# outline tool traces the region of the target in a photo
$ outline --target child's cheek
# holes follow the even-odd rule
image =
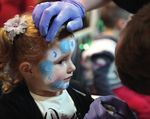
[[[55,66],[55,71],[54,69],[55,74],[55,78],[59,80],[62,79],[63,79],[64,75],[65,76],[67,72],[66,73],[67,69],[67,64],[68,63],[64,62],[60,65]]]
[[[39,64],[39,68],[43,79],[50,79],[50,77],[52,77],[54,70],[54,65],[51,61],[47,60],[44,61],[43,61]]]

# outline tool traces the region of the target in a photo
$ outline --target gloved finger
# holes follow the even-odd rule
[[[48,31],[47,38],[46,36],[46,41],[53,41],[57,33],[60,29],[63,24],[70,18],[70,11],[67,10],[67,9],[63,9],[65,10],[62,10],[54,20],[49,30]]]
[[[86,118],[89,119],[97,119],[101,118],[108,119],[115,119],[103,106],[101,103],[100,98],[98,98],[92,102],[90,106],[90,109],[86,115]]]
[[[93,111],[94,109],[97,116],[97,118],[93,118],[94,119],[100,119],[98,118],[107,119],[121,119],[119,118],[114,118],[114,116],[107,111],[103,106],[101,103],[101,102],[100,98],[97,98],[93,103]],[[92,106],[92,105],[91,104],[91,106]],[[91,119],[92,119],[92,118],[91,118]]]
[[[44,2],[46,3],[42,3],[37,5],[36,6],[33,11],[32,14],[32,16],[36,26],[37,28],[39,25],[40,19],[44,10],[50,6],[52,4],[49,2]]]
[[[102,98],[101,96],[101,101],[103,104],[107,104],[112,106],[115,107],[116,112],[121,115],[128,118],[128,117],[132,117],[134,119],[134,116],[132,112],[129,108],[127,104],[128,103],[126,103],[118,98],[114,96],[103,96]]]
[[[98,118],[98,114],[100,112],[102,112],[97,110],[99,110],[100,100],[101,99],[97,99],[95,100],[91,103],[90,108],[88,112],[85,116],[84,119],[94,119]],[[97,112],[98,112],[98,113],[97,113]]]
[[[52,6],[44,10],[42,15],[41,18],[39,25],[40,32],[43,36],[47,35],[48,29],[50,22],[54,22],[50,20],[52,19],[51,18],[58,14],[60,11],[60,7],[56,4],[52,4],[54,5],[50,5]]]
[[[84,119],[88,119],[88,113],[86,113],[84,117]]]
[[[101,101],[100,98],[95,99],[92,103],[91,102],[90,108],[94,110],[96,110],[94,111],[98,113],[96,114],[100,114],[100,115],[104,113],[104,111],[106,111],[104,107],[101,105]]]
[[[110,96],[111,95],[107,96],[102,96],[100,99],[103,104],[106,104],[114,106],[116,109],[117,110],[118,110],[123,107],[127,107],[127,104],[125,102],[118,98],[112,95]]]
[[[89,111],[88,110],[88,114],[87,112],[84,118],[85,119],[96,119],[97,117],[97,113],[94,111],[96,110],[91,107]]]
[[[74,31],[83,27],[83,23],[82,18],[77,18],[73,20],[69,22],[68,21],[67,28],[69,31]]]

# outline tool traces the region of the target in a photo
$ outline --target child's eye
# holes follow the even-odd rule
[[[61,64],[66,61],[67,61],[68,57],[65,57],[56,62],[56,64]]]
[[[65,60],[61,60],[57,63],[59,64],[63,64],[61,63]]]
[[[66,58],[65,58],[61,59],[61,60],[57,62],[57,64],[61,64],[66,61]]]

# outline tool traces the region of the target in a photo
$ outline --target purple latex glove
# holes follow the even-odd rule
[[[82,19],[85,15],[85,9],[81,3],[80,4],[79,0],[61,0],[63,1],[53,2],[48,2],[42,3],[37,5],[34,10],[32,15],[33,17],[33,19],[36,25],[40,30],[40,32],[42,36],[46,36],[46,40],[48,41],[52,41],[55,37],[57,33],[63,24],[67,22],[67,28],[69,31],[73,31],[79,29],[83,27],[83,23]],[[55,18],[51,23],[51,19],[54,18],[55,16]],[[50,29],[49,27],[48,29],[50,23]]]
[[[129,108],[127,104],[119,99],[113,96],[104,96],[99,98],[98,98],[93,102],[92,103],[90,106],[90,108],[88,112],[85,116],[84,119],[136,119],[136,117]],[[107,111],[109,110],[106,110],[106,109],[103,105],[105,104],[110,105],[114,107],[116,111],[115,111],[111,113]]]

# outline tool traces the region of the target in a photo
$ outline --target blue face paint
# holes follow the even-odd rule
[[[53,67],[54,67],[52,62],[48,60],[44,60],[46,61],[42,61],[39,65],[39,68],[41,73],[43,77],[43,78],[48,77],[50,77],[51,76],[53,71]]]
[[[61,55],[61,51],[57,49],[52,49],[48,52],[48,56],[49,60],[53,62],[54,61],[58,59]]]
[[[72,53],[75,49],[76,45],[76,43],[74,39],[73,39],[71,40],[70,41],[70,45]]]
[[[75,48],[75,40],[71,39],[73,40],[69,40],[65,39],[67,40],[62,40],[60,43],[60,50],[64,53],[66,53],[73,52]]]
[[[69,84],[69,82],[65,82],[62,80],[57,80],[59,81],[55,81],[55,82],[51,84],[51,88],[54,90],[60,90],[68,88]]]
[[[53,51],[53,57],[56,58],[57,56],[57,52],[55,51]]]

